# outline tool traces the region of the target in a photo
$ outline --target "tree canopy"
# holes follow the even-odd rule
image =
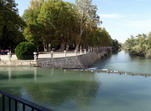
[[[24,21],[21,18],[18,13],[18,9],[16,7],[17,5],[14,0],[0,0],[0,48],[9,48],[13,49],[18,43],[24,39],[22,33],[23,28],[25,25]]]
[[[75,48],[75,47],[79,48],[79,46],[83,47],[94,46],[110,46],[112,42],[111,37],[106,30],[98,27],[99,23],[101,23],[99,17],[96,13],[98,8],[94,5],[92,5],[92,0],[77,0],[75,4],[67,2],[65,2],[61,0],[31,0],[31,2],[30,7],[26,10],[25,11],[22,18],[26,22],[27,26],[25,28],[23,33],[27,41],[33,42],[37,44],[42,43],[48,50],[50,46],[55,48],[59,48],[63,50],[69,48]]]
[[[124,49],[129,52],[131,53],[129,54],[141,56],[145,56],[151,58],[151,33],[147,34],[149,35],[145,34],[138,34],[136,37],[132,36],[127,40],[126,41],[124,45]]]

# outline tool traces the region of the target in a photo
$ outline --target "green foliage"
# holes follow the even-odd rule
[[[111,38],[107,31],[104,29],[98,28],[98,25],[100,22],[99,16],[96,14],[97,8],[95,5],[92,5],[92,0],[77,0],[75,4],[67,2],[65,2],[61,0],[31,0],[31,4],[29,8],[24,12],[23,17],[23,18],[27,25],[23,32],[24,35],[27,41],[33,42],[37,44],[40,42],[48,49],[48,46],[56,47],[60,47],[60,49],[64,50],[65,46],[74,46],[74,49],[76,45],[77,45],[85,47],[92,46],[111,46]]]
[[[143,56],[144,55],[144,51],[142,47],[139,45],[135,45],[135,46],[131,48],[133,49],[129,52],[133,55],[138,55]]]
[[[151,53],[150,48],[151,50],[151,33],[147,34],[149,35],[144,34],[140,34],[135,37],[132,36],[132,37],[127,40],[124,44],[124,49],[129,52],[130,52],[131,55],[144,56],[148,57],[149,59],[151,55],[150,51]]]
[[[115,39],[116,40],[112,40],[112,52],[114,53],[118,52],[121,48],[121,44]]]
[[[33,42],[38,45],[38,42],[41,41],[41,35],[42,29],[40,25],[39,25],[37,21],[38,15],[40,12],[41,7],[43,3],[43,0],[37,1],[31,0],[31,7],[30,5],[29,9],[25,10],[25,11],[22,17],[24,21],[25,21],[27,25],[24,30],[23,32],[23,36],[24,35],[26,40],[30,42]]]
[[[149,58],[151,58],[151,49],[148,49],[146,53],[146,57]]]
[[[0,0],[0,47],[3,48],[12,48],[16,46],[19,42],[24,40],[22,33],[23,28],[25,25],[24,21],[21,18],[18,14],[18,10],[17,10],[15,1],[13,0]]]
[[[58,41],[58,43],[57,45],[61,44],[65,44],[73,42],[73,37],[74,31],[76,27],[75,24],[76,26],[75,20],[76,22],[76,16],[74,15],[73,4],[66,2],[64,2],[60,0],[48,0],[42,5],[40,13],[38,16],[38,23],[42,25],[44,30],[42,33],[42,39],[43,43],[47,45],[50,44],[54,44],[55,41]],[[50,13],[45,13],[48,12]]]
[[[34,59],[34,57],[33,52],[37,51],[37,49],[35,45],[33,43],[29,42],[22,42],[18,45],[17,46],[15,49],[15,52],[18,59],[21,60],[29,60]]]
[[[100,22],[99,16],[96,14],[97,8],[95,5],[92,5],[92,0],[76,0],[76,8],[78,15],[78,20],[77,18],[79,27],[78,30],[79,30],[78,35],[80,39],[77,43],[80,44],[78,43],[82,43],[84,44],[88,42],[86,40],[90,38],[91,41],[93,39],[90,37],[94,37],[93,36],[97,30],[97,26]]]
[[[92,36],[88,42],[89,42],[89,45],[94,46],[100,46],[98,47],[103,46],[111,46],[112,45],[112,41],[111,37],[107,31],[103,28],[97,28],[97,29],[94,34],[93,37]]]

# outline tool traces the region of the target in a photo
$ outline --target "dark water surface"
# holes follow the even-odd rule
[[[0,67],[0,90],[3,90],[15,95],[36,103],[42,105],[55,111],[151,111],[151,77],[135,76],[124,75],[112,74],[101,73],[89,72],[78,72],[62,70],[45,69],[41,68],[19,67]],[[129,55],[124,52],[119,52],[121,53],[116,54],[105,60],[99,62],[92,67],[103,69],[110,69],[115,70],[132,72],[147,73],[147,74],[151,72],[151,60],[142,58],[136,57],[131,58]]]

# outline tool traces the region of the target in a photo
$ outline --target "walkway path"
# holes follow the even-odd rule
[[[45,53],[40,53],[38,57],[39,58],[51,58],[51,56],[50,52],[48,53],[49,52]],[[54,52],[54,53],[53,57],[56,58],[58,58],[65,57],[65,56],[64,52]],[[71,52],[67,52],[66,57],[76,56],[75,52],[73,51],[69,51]],[[0,55],[0,59],[3,60],[9,60],[9,59],[8,55]],[[11,60],[18,60],[16,56],[16,55],[13,54]],[[81,55],[83,54],[80,54],[78,51],[77,55]]]

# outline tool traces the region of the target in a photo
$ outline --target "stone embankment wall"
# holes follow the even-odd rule
[[[9,61],[4,60],[0,61],[0,66],[37,66],[37,62],[33,60],[17,60]]]
[[[107,49],[105,50],[94,52],[90,52],[82,55],[71,57],[56,58],[52,59],[50,58],[46,58],[38,59],[37,62],[37,66],[41,67],[52,68],[61,69],[59,68],[64,69],[69,69],[82,68],[86,68],[90,66],[96,62],[100,59],[111,54],[111,49]]]
[[[90,66],[96,62],[100,59],[105,57],[106,56],[110,55],[112,51],[111,48],[102,48],[100,49],[92,49],[94,50],[90,52],[85,54],[69,57],[55,58],[51,59],[53,58],[40,58],[36,60],[15,60],[9,61],[1,60],[0,62],[0,66],[35,66],[48,68],[65,69],[71,69],[86,68]]]

